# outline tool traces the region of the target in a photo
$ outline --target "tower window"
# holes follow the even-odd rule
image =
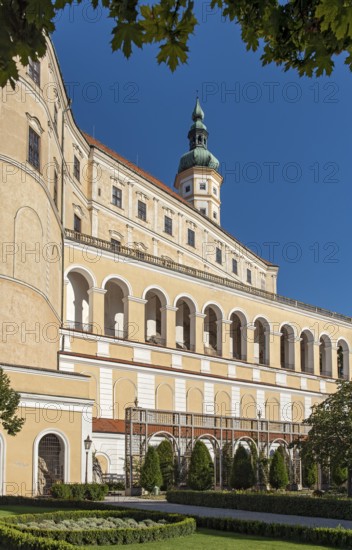
[[[216,219],[217,219],[217,213],[215,212],[213,212],[213,218]]]
[[[195,247],[195,233],[192,229],[188,229],[188,245],[194,247]]]
[[[252,284],[252,273],[250,269],[247,269],[247,282],[248,284]]]
[[[81,232],[81,219],[78,215],[74,214],[74,231],[77,232]]]
[[[213,194],[216,195],[217,195],[217,188],[215,187],[213,187]]]
[[[204,215],[206,215],[206,208],[200,208],[200,213]]]
[[[116,186],[112,186],[112,204],[117,207],[122,208],[122,191],[118,188]]]
[[[74,177],[78,180],[76,181],[80,181],[80,162],[76,156],[74,156],[74,168],[73,173],[74,171]]]
[[[146,203],[142,202],[143,201],[138,200],[138,218],[144,221],[146,221],[147,216],[147,212]]]
[[[200,185],[200,190],[206,190],[206,184],[205,182],[201,182]]]
[[[172,218],[165,216],[164,219],[164,230],[166,234],[172,235]]]
[[[31,79],[39,86],[40,84],[40,62],[38,61],[32,61],[30,58],[29,60],[28,73]]]
[[[29,131],[29,137],[28,158],[28,162],[35,168],[39,171],[40,165],[40,137],[30,126]]]
[[[238,273],[238,261],[236,259],[232,259],[232,272],[237,275]]]
[[[53,195],[53,199],[56,206],[57,208],[58,202],[58,175],[56,170],[55,169],[54,176],[54,182]]]
[[[220,248],[218,246],[216,249],[216,262],[220,264],[222,264],[222,252]]]
[[[191,189],[190,186],[191,185],[187,185],[185,188],[185,193],[189,193]]]

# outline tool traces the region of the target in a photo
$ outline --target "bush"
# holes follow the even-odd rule
[[[269,482],[269,461],[264,452],[262,450],[259,455],[258,466],[258,483],[263,486],[267,486]]]
[[[143,465],[141,469],[141,486],[149,492],[151,492],[156,487],[161,487],[163,480],[160,468],[159,457],[158,453],[154,447],[150,446],[147,451]]]
[[[87,484],[79,484],[77,483],[73,484],[57,483],[52,486],[51,490],[51,494],[55,499],[70,500],[76,500],[80,501],[85,500],[91,500],[102,501],[108,493],[108,486],[104,484],[93,483]]]
[[[231,486],[236,489],[246,489],[252,487],[255,483],[256,480],[251,458],[251,456],[242,445],[239,445],[235,453],[233,461],[232,473],[231,478]]]
[[[286,487],[289,481],[288,476],[285,460],[283,453],[279,447],[274,453],[273,457],[271,461],[269,473],[269,478],[270,484],[273,488],[277,489],[281,489]]]
[[[350,520],[352,516],[352,499],[344,498],[339,499],[330,497],[318,498],[310,496],[272,494],[260,493],[246,493],[222,491],[210,491],[206,492],[178,490],[167,491],[167,500],[174,503],[186,505],[204,506],[216,508],[224,508],[291,515],[314,517],[321,517],[335,519],[343,519]]]
[[[117,482],[107,482],[109,492],[120,491],[124,491],[125,489],[125,483],[121,481]]]
[[[303,486],[310,488],[312,488],[316,485],[318,478],[318,471],[316,462],[312,458],[308,457],[302,459],[302,478]]]
[[[259,521],[241,520],[230,518],[226,518],[196,517],[197,527],[244,534],[293,541],[324,545],[329,547],[348,548],[352,548],[352,531],[341,528],[321,528],[309,527],[298,525],[287,525],[283,524],[267,523]]]
[[[174,468],[175,470],[174,461],[174,454],[172,445],[169,440],[166,439],[161,442],[157,448],[157,452],[159,456],[160,469],[161,471],[163,481],[161,487],[162,490],[166,490],[170,488],[174,485]]]
[[[197,440],[192,451],[188,475],[188,483],[191,489],[203,491],[211,488],[213,484],[213,477],[214,473],[213,464],[210,454],[206,446],[202,441]]]
[[[19,536],[31,537],[36,541],[42,541],[47,544],[55,542],[64,546],[17,545],[23,550],[49,550],[53,548],[60,550],[73,549],[72,544],[76,546],[125,544],[146,542],[167,539],[173,537],[188,535],[195,531],[196,524],[194,519],[175,514],[165,514],[157,512],[130,510],[118,510],[100,511],[96,510],[88,511],[59,512],[37,515],[23,515],[6,518],[0,523],[0,538],[3,526],[11,530],[20,542]],[[109,517],[126,519],[130,526],[116,529],[115,525],[107,529],[92,528],[87,530],[82,523],[82,530],[60,529],[59,524],[64,521],[69,525],[69,520],[75,520],[77,523],[84,518],[91,518],[92,524]],[[34,527],[25,533],[16,529],[16,524],[22,525],[24,523],[38,522],[38,520],[44,525],[40,528]],[[136,522],[152,520],[147,528],[136,527]],[[56,529],[46,529],[45,527],[52,520],[59,525]],[[153,525],[153,522],[159,522],[157,525]],[[18,547],[8,546],[12,549]]]
[[[339,487],[345,483],[347,481],[348,477],[348,472],[346,467],[343,467],[339,464],[335,464],[331,469],[331,477],[333,484]]]

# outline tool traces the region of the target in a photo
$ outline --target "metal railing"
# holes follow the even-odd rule
[[[352,318],[326,309],[315,306],[277,294],[250,286],[240,282],[229,279],[182,264],[180,264],[168,258],[160,258],[145,252],[121,245],[117,251],[115,244],[108,241],[95,237],[68,229],[65,229],[65,235],[67,239],[89,246],[111,252],[118,256],[122,256],[141,261],[181,273],[199,279],[237,290],[269,300],[314,313],[318,313],[327,317],[346,322],[352,323]]]

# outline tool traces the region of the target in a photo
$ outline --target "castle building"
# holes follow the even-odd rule
[[[0,365],[9,376],[13,387],[21,394],[21,414],[27,419],[20,434],[13,438],[0,428],[0,488],[3,494],[35,494],[48,492],[52,483],[84,481],[86,472],[85,438],[94,440],[89,456],[88,476],[90,480],[93,452],[105,474],[124,476],[130,489],[136,483],[133,472],[136,459],[141,458],[148,444],[155,444],[165,437],[170,439],[179,458],[187,457],[197,437],[207,442],[215,458],[226,444],[234,446],[241,440],[254,442],[269,454],[279,442],[286,444],[307,430],[300,422],[310,414],[311,406],[335,390],[338,378],[349,378],[352,337],[352,319],[277,294],[278,267],[253,253],[221,227],[221,178],[218,161],[208,148],[208,133],[199,99],[197,99],[188,136],[190,149],[181,157],[173,190],[78,128],[72,113],[53,46],[49,41],[47,55],[41,60],[21,69],[16,89],[4,88],[0,108],[0,209],[2,221],[0,279]]]

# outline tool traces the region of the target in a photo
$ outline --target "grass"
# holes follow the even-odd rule
[[[314,546],[258,537],[205,529],[201,529],[196,533],[189,536],[162,541],[140,544],[131,544],[123,546],[85,546],[86,550],[113,550],[118,548],[128,550],[184,550],[190,548],[193,550],[204,550],[204,548],[211,548],[211,550],[250,550],[254,548],[257,550],[329,550],[328,547]]]

